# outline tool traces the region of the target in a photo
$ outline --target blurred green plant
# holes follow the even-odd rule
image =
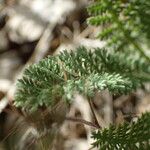
[[[88,18],[88,23],[95,26],[101,26],[101,32],[97,36],[103,40],[107,41],[107,45],[108,47],[113,49],[122,51],[126,50],[130,51],[129,50],[133,53],[138,52],[150,62],[150,57],[147,56],[143,49],[143,46],[147,45],[148,46],[149,45],[150,35],[150,1],[148,0],[100,0],[96,0],[96,2],[92,4],[88,7],[88,11],[91,16],[92,17]]]

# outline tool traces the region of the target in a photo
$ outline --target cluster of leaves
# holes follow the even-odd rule
[[[88,7],[88,13],[93,16],[88,19],[89,24],[97,26],[101,26],[101,32],[97,36],[106,41],[107,39],[107,43],[108,47],[114,49],[123,51],[124,50],[130,50],[135,53],[137,51],[148,60],[150,61],[150,58],[144,53],[143,49],[143,45],[149,45],[150,33],[150,1],[148,0],[96,0],[96,2],[92,4]]]
[[[144,113],[137,121],[130,124],[129,123],[125,123],[121,124],[118,126],[111,125],[109,128],[110,129],[106,128],[105,129],[94,132],[93,135],[92,135],[96,142],[93,143],[93,147],[99,147],[100,150],[146,150],[150,149],[150,113]]]
[[[88,19],[88,23],[94,25],[102,27],[102,32],[99,33],[98,37],[107,41],[110,51],[103,49],[95,48],[97,49],[89,49],[82,46],[74,51],[65,51],[58,55],[49,57],[40,61],[39,63],[29,66],[24,72],[22,79],[18,80],[17,86],[17,90],[14,104],[29,112],[35,111],[40,107],[49,107],[53,108],[61,99],[69,103],[73,98],[75,92],[79,92],[79,93],[89,97],[93,96],[96,90],[101,91],[107,89],[114,94],[125,94],[130,92],[138,87],[145,82],[150,81],[150,59],[145,52],[145,47],[143,50],[143,45],[148,47],[148,41],[150,38],[150,1],[146,0],[97,0],[95,3],[88,7],[88,12],[93,16]],[[92,147],[98,147],[105,150],[133,149],[149,149],[150,129],[150,113],[146,113],[135,123],[129,124],[125,123],[117,127],[113,125],[106,129],[93,133],[93,137],[95,140]]]
[[[147,63],[145,60],[137,61],[137,59],[130,61],[130,57],[125,57],[124,53],[121,55],[118,53],[110,53],[104,50],[98,48],[93,51],[89,50],[84,47],[79,47],[74,53],[73,51],[69,52],[65,51],[59,55],[54,56],[50,56],[47,58],[42,60],[38,63],[32,65],[25,69],[22,79],[19,80],[17,86],[18,88],[16,94],[15,101],[15,105],[29,111],[34,111],[40,106],[52,107],[61,99],[68,100],[66,101],[72,100],[74,93],[78,92],[87,96],[93,96],[95,90],[101,91],[107,88],[110,91],[115,94],[122,94],[127,93],[135,89],[143,82],[149,79],[150,67],[144,67],[149,65]]]
[[[137,70],[143,72],[141,77],[145,78],[145,80],[150,81],[150,79],[146,78],[149,76],[149,69],[150,57],[146,53],[146,49],[150,48],[149,44],[150,36],[150,1],[146,0],[102,0],[97,0],[88,7],[88,11],[91,16],[93,16],[88,19],[88,23],[95,26],[100,26],[101,30],[97,37],[102,39],[100,40],[105,40],[107,44],[106,46],[120,53],[119,58],[120,58],[119,63],[119,67],[125,69],[127,68],[121,64],[124,63],[129,64],[133,64],[134,67],[139,65],[134,65],[138,62],[139,63],[143,59],[148,63],[142,66],[144,67],[137,67],[131,70],[133,75],[138,75]],[[119,149],[126,150],[143,150],[150,149],[150,113],[146,113],[135,123],[129,124],[125,123],[117,127],[113,125],[108,128],[102,130],[97,132],[93,133],[93,137],[95,140],[92,147],[97,147],[102,150],[121,150]],[[128,57],[130,56],[125,54],[130,53],[131,60],[128,63],[128,60],[122,57],[122,53]],[[135,55],[139,55],[141,57],[135,60]],[[120,75],[127,74],[123,70]],[[111,67],[111,60],[110,62],[109,67]],[[114,70],[118,70],[117,66]],[[137,81],[137,78],[134,79]],[[103,57],[106,58],[106,56]]]

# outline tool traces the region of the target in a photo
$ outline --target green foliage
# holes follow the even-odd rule
[[[107,46],[110,48],[123,51],[124,50],[130,50],[135,53],[137,51],[143,56],[150,62],[150,58],[147,55],[143,49],[143,45],[149,45],[150,33],[150,1],[148,0],[129,0],[131,1],[125,0],[98,0],[93,4],[92,4],[88,7],[88,11],[91,16],[93,16],[88,19],[89,24],[97,26],[101,26],[101,31],[98,35],[102,40],[106,40],[107,42]]]
[[[88,7],[88,11],[91,16],[88,20],[88,23],[95,26],[100,26],[100,32],[97,37],[102,39],[100,40],[105,40],[107,44],[105,45],[111,50],[116,51],[115,55],[108,56],[108,54],[102,56],[105,63],[112,72],[120,71],[120,74],[125,76],[130,73],[135,77],[135,81],[142,79],[146,81],[150,81],[149,76],[150,72],[149,68],[150,64],[150,58],[147,53],[150,47],[149,43],[150,37],[150,0],[114,0],[98,0],[92,4]],[[112,125],[108,128],[101,130],[92,134],[95,141],[92,147],[97,147],[101,150],[146,150],[150,149],[150,113],[146,113],[136,122],[131,124],[125,123],[117,127],[117,126]],[[117,66],[113,65],[117,63]],[[111,58],[114,57],[114,59]]]
[[[134,122],[130,124],[129,123],[125,123],[121,124],[118,126],[111,125],[109,128],[107,128],[94,132],[92,136],[95,140],[96,141],[92,144],[94,148],[95,147],[98,147],[99,149],[100,150],[146,150],[150,149],[150,113],[145,113],[139,118],[137,122]]]
[[[148,74],[150,71],[150,67],[145,68],[147,65],[146,61],[143,60],[139,61],[135,60],[129,61],[131,56],[126,57],[117,53],[108,53],[106,50],[102,50],[98,48],[93,51],[88,50],[84,47],[79,47],[74,53],[73,51],[69,52],[65,51],[59,55],[55,56],[49,56],[48,58],[41,60],[38,64],[34,64],[25,69],[22,79],[19,80],[17,86],[18,88],[16,94],[15,101],[15,105],[29,111],[35,111],[39,107],[52,107],[61,99],[68,101],[72,100],[74,93],[78,92],[87,96],[93,96],[96,90],[100,91],[105,89],[109,89],[112,93],[121,94],[127,93],[137,88],[140,84],[142,82],[149,80]]]
[[[61,99],[67,102],[71,102],[75,93],[77,92],[86,96],[90,97],[94,96],[95,92],[107,89],[114,94],[127,94],[139,87],[144,82],[150,81],[150,59],[145,49],[149,49],[150,29],[150,0],[97,0],[95,3],[88,7],[88,13],[93,16],[88,19],[88,23],[92,25],[101,26],[101,31],[98,36],[99,37],[107,42],[109,50],[96,48],[97,49],[89,49],[84,47],[80,47],[74,51],[65,51],[58,55],[49,57],[40,61],[39,63],[32,65],[25,69],[22,78],[18,80],[17,86],[17,90],[14,104],[18,107],[27,111],[28,113],[36,111],[40,108],[53,108]],[[102,150],[142,150],[150,149],[150,113],[145,113],[138,121],[131,124],[125,123],[117,127],[112,124],[109,128],[103,129],[93,133],[93,137],[95,140],[92,147],[97,147]]]

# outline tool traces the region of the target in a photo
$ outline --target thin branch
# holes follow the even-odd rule
[[[88,100],[91,110],[94,120],[94,122],[96,125],[97,126],[99,127],[97,128],[101,128],[101,127],[98,121],[95,113],[94,110],[93,104],[90,98]]]
[[[76,123],[80,123],[93,127],[97,129],[99,129],[99,125],[98,127],[97,125],[93,123],[80,118],[68,117],[64,118],[69,121],[76,122]]]

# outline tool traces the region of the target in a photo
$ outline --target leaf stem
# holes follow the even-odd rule
[[[88,100],[91,110],[94,120],[94,122],[96,125],[96,127],[97,125],[100,129],[101,127],[98,121],[95,113],[94,110],[93,104],[90,98]]]
[[[93,123],[80,118],[68,117],[64,118],[69,121],[80,123],[93,127],[97,129],[99,129],[99,125],[98,127],[97,125]]]

